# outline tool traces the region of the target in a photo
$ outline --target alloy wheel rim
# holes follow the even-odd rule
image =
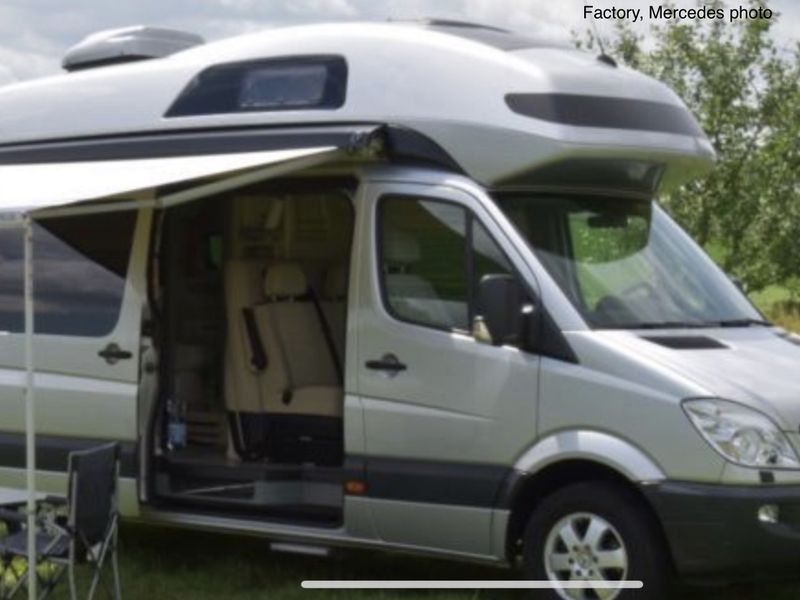
[[[629,568],[628,553],[621,535],[606,519],[594,514],[582,512],[574,513],[564,517],[553,526],[545,542],[544,559],[545,571],[550,582],[582,582],[589,581],[603,583],[612,583],[626,580]],[[564,600],[615,600],[623,590],[610,586],[599,585],[586,588],[561,588],[555,586],[556,593]]]

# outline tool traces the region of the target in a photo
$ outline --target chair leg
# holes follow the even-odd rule
[[[75,564],[74,557],[71,557],[68,568],[68,575],[70,591],[70,596],[71,600],[78,600],[75,573]]]
[[[118,561],[117,542],[115,539],[114,544],[112,551],[112,566],[114,581],[114,592],[115,600],[122,600],[121,587],[120,575]]]
[[[88,551],[89,555],[89,562],[94,566],[94,571],[87,600],[93,600],[95,594],[99,583],[106,584],[102,580],[102,572],[108,550],[109,550],[110,541],[108,537],[96,554],[91,550]]]
[[[88,595],[86,600],[93,600],[101,575],[101,568],[98,564],[94,564],[94,572],[91,583]]]
[[[102,583],[109,596],[113,596],[115,600],[121,600],[121,589],[117,550],[118,542],[118,531],[116,522],[114,522],[103,542],[96,555],[89,549],[89,562],[93,564],[94,568],[94,572],[89,593],[87,600],[92,600],[96,591],[98,584]],[[106,559],[110,559],[113,579],[113,589],[108,586],[106,580],[103,579],[103,570],[106,564]]]

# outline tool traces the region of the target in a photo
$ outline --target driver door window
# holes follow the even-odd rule
[[[379,259],[385,308],[397,320],[442,330],[469,332],[475,312],[476,296],[479,282],[486,275],[513,274],[509,261],[481,223],[465,208],[448,202],[404,196],[388,196],[381,199],[379,206]]]
[[[467,276],[467,230],[468,218],[466,210],[454,204],[399,196],[383,198],[380,204],[380,265],[386,308],[391,315],[399,320],[443,330],[468,330],[468,310],[469,284]]]

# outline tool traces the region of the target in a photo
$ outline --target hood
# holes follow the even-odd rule
[[[780,329],[751,327],[739,329],[712,329],[673,331],[598,331],[592,332],[606,343],[670,371],[695,387],[705,389],[708,395],[738,402],[770,415],[784,430],[795,433],[800,429],[800,338],[788,335]]]

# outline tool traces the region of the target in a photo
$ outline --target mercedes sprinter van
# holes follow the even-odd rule
[[[33,218],[34,351],[38,488],[61,491],[69,451],[114,439],[123,445],[122,510],[125,517],[157,523],[262,535],[277,542],[404,551],[523,568],[527,577],[558,582],[598,581],[597,587],[552,590],[560,599],[663,597],[669,577],[730,579],[796,573],[800,559],[800,338],[770,324],[658,203],[659,196],[713,168],[714,150],[687,108],[667,86],[608,60],[495,28],[446,21],[314,25],[272,30],[205,45],[195,36],[145,27],[93,36],[66,55],[67,73],[0,89],[0,211],[10,219],[23,212]],[[2,228],[0,243],[0,485],[24,487],[23,255],[20,229]],[[642,580],[643,590],[616,589],[603,583]]]

